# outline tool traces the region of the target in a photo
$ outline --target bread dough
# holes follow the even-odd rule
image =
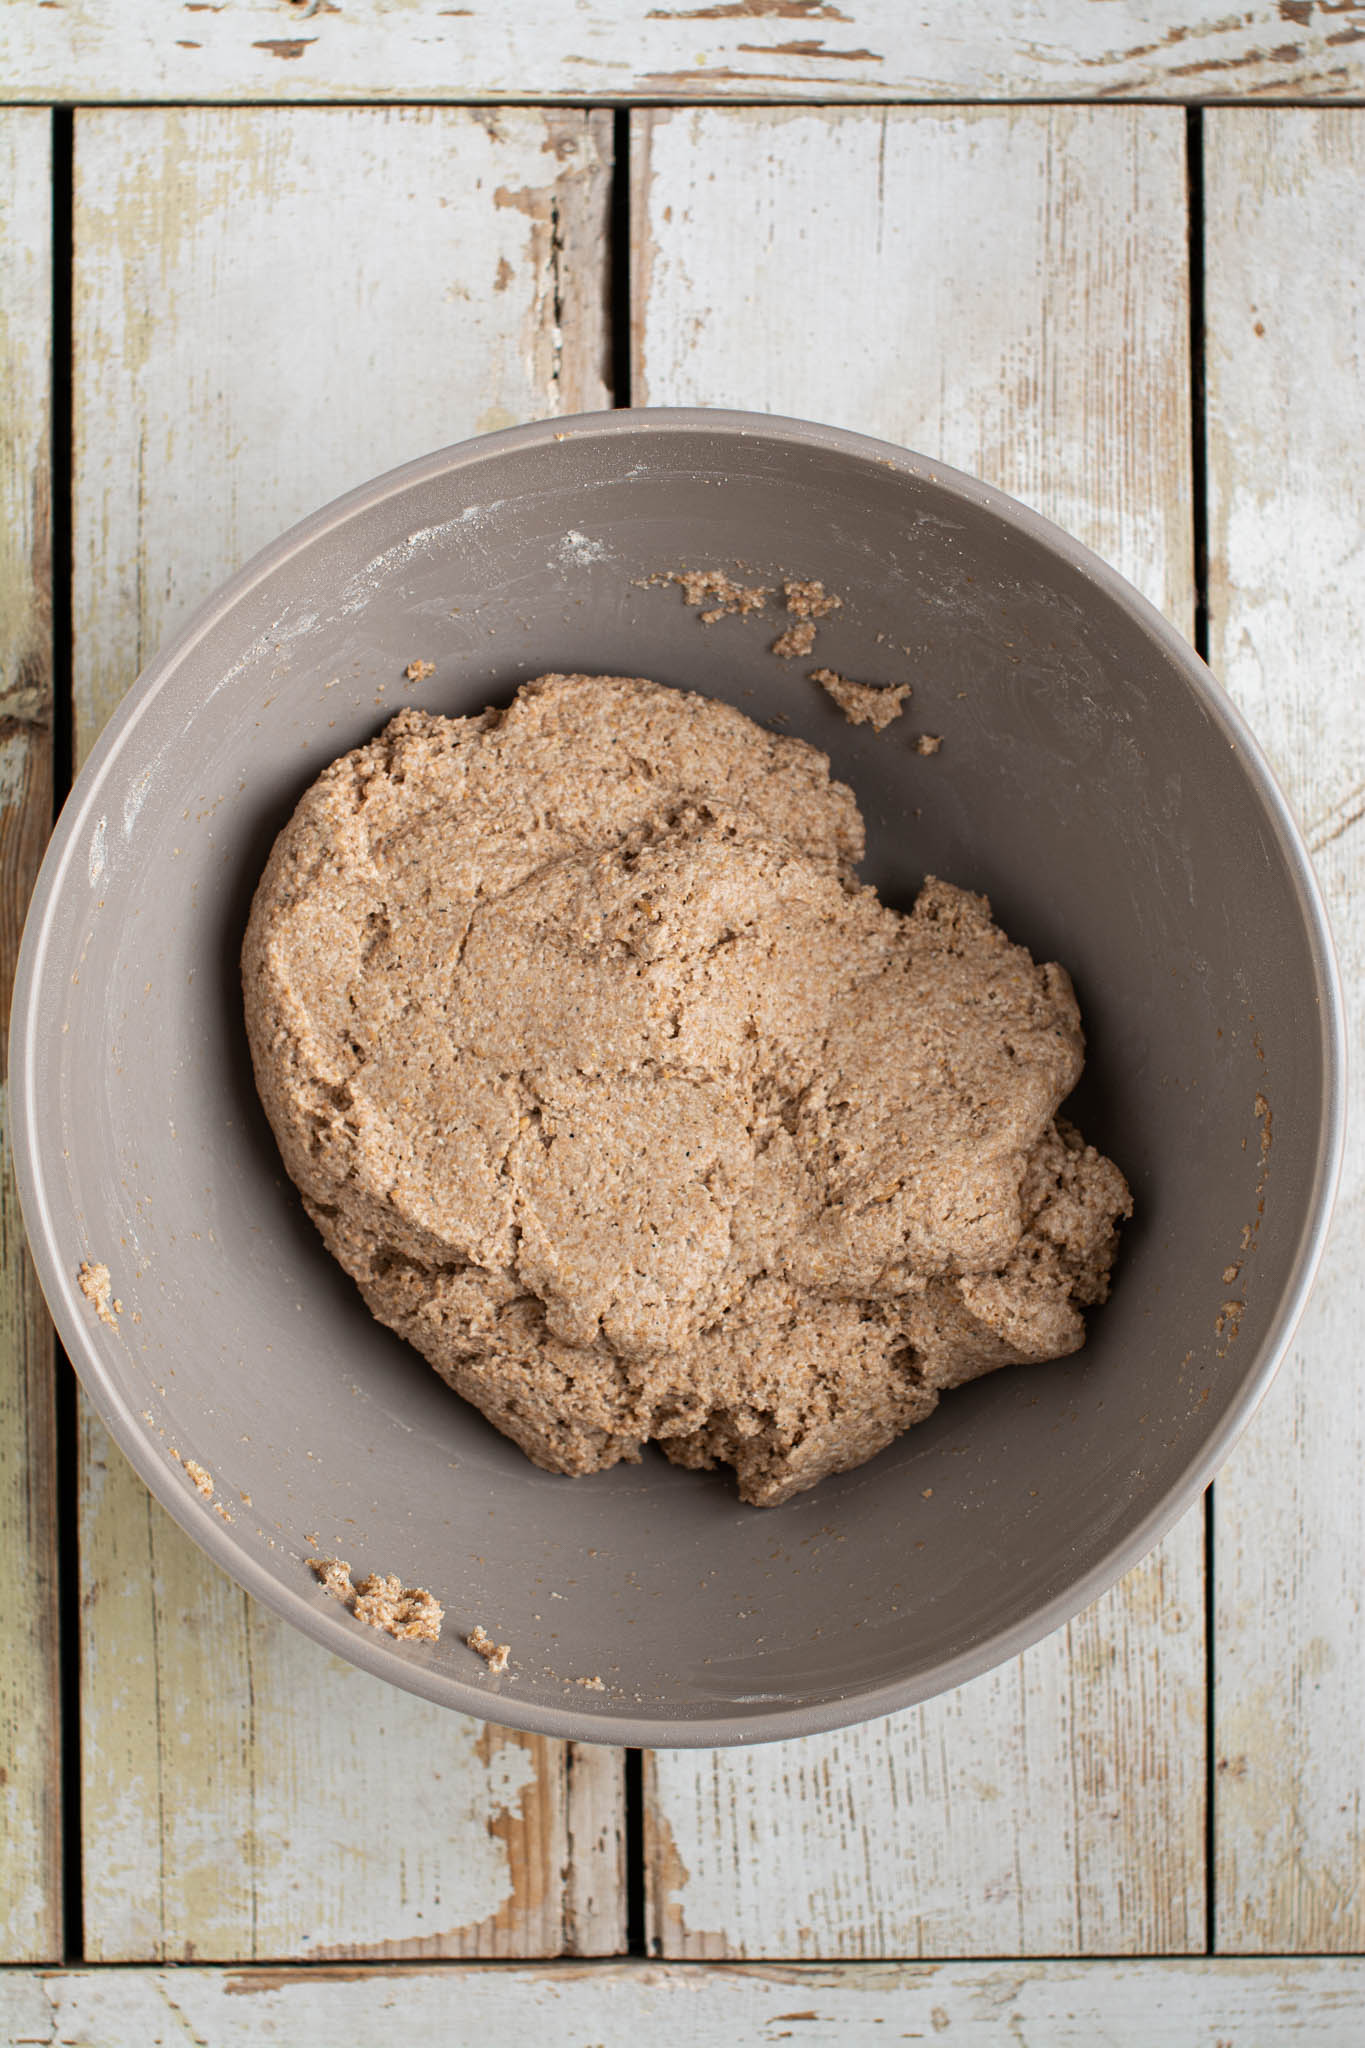
[[[1103,1300],[1128,1191],[1119,1172],[1054,1115],[1082,1069],[1082,1030],[1067,973],[1034,962],[993,925],[986,900],[932,879],[902,916],[854,878],[864,836],[856,801],[815,748],[763,730],[729,706],[639,680],[551,675],[522,687],[510,709],[453,720],[409,709],[317,778],[277,841],[253,903],[243,960],[248,1030],[261,1098],[310,1216],[375,1313],[544,1469],[581,1474],[637,1458],[648,1439],[684,1466],[734,1465],[744,1500],[769,1505],[870,1457],[934,1407],[941,1391],[1004,1364],[1061,1356],[1083,1343],[1082,1307]]]

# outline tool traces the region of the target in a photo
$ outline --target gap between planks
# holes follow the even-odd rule
[[[0,1551],[5,1561],[5,1599],[0,1621],[0,1960],[57,1959],[63,1952],[62,1922],[58,1526],[53,1334],[26,1245],[10,1153],[8,1078],[0,1086]],[[52,305],[51,122],[43,111],[0,114],[0,239],[8,257],[0,272],[0,1035],[7,1078],[10,1002],[22,924],[52,818],[52,605],[49,377]]]

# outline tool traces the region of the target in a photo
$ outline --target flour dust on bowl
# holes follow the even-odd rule
[[[1263,1393],[1303,1301],[1321,1241],[1341,1144],[1341,1017],[1329,940],[1305,852],[1252,738],[1197,658],[1136,592],[1059,530],[985,486],[904,451],[824,427],[717,412],[622,412],[509,431],[413,463],[329,507],[270,547],[209,603],[136,683],[77,782],[45,863],[24,940],[14,1009],[13,1120],[22,1198],[43,1286],[85,1385],[126,1454],[183,1527],[252,1593],[349,1660],[453,1708],[552,1734],[638,1745],[728,1744],[810,1732],[892,1710],[959,1683],[1058,1626],[1132,1565],[1197,1495]],[[1122,1169],[1134,1193],[1111,1297],[1074,1358],[998,1372],[963,1388],[871,1462],[766,1510],[741,1505],[729,1477],[646,1459],[579,1480],[539,1471],[367,1311],[302,1210],[256,1096],[243,1024],[238,962],[250,901],[276,835],[324,764],[371,739],[403,704],[454,716],[508,703],[522,682],[550,671],[640,677],[702,693],[826,751],[868,825],[862,877],[906,910],[928,874],[985,894],[1009,936],[1073,974],[1088,1038],[1086,1072],[1066,1112]],[[710,567],[753,588],[814,579],[841,597],[808,661],[773,656],[780,618],[726,607],[709,626],[663,576]],[[434,1593],[447,1615],[439,1640],[396,1640],[360,1623],[308,1567],[329,1556]],[[912,686],[908,712],[883,730],[851,723],[809,673],[815,663],[862,683]]]

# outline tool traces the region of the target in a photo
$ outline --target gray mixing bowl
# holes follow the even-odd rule
[[[1198,1495],[1264,1392],[1305,1296],[1324,1229],[1341,1139],[1341,1015],[1328,934],[1304,848],[1250,733],[1193,652],[1121,578],[1047,522],[983,485],[903,450],[835,430],[747,415],[666,410],[584,417],[500,433],[412,463],[322,510],[258,556],[204,608],[132,688],[77,782],[45,862],[24,940],[14,1009],[13,1130],[25,1214],[48,1302],[89,1394],[141,1476],[189,1534],[249,1591],[343,1657],[431,1699],[522,1728],[617,1743],[703,1746],[795,1735],[886,1712],[960,1683],[1062,1624],[1134,1563]],[[1076,1119],[1124,1168],[1136,1196],[1112,1297],[1077,1358],[972,1384],[873,1462],[773,1511],[741,1507],[728,1479],[647,1461],[579,1481],[539,1473],[368,1312],[303,1215],[255,1097],[242,1024],[237,957],[249,900],[273,839],[307,781],[406,702],[469,713],[547,669],[632,673],[722,697],[827,749],[870,825],[865,875],[903,906],[928,871],[987,892],[1009,933],[1073,970],[1091,1046]],[[820,578],[845,600],[816,657],[860,679],[913,682],[910,714],[880,735],[849,725],[799,665],[771,656],[772,620],[701,621],[655,573],[685,565]],[[358,1623],[313,1580],[317,1549],[435,1590],[449,1617],[440,1644],[398,1643]],[[83,1258],[107,1262],[124,1309],[117,1330],[99,1322],[75,1282]],[[492,1678],[461,1640],[476,1621],[513,1647],[509,1674]],[[231,1522],[200,1497],[169,1447],[209,1468]],[[921,759],[911,738],[940,732],[942,753]]]

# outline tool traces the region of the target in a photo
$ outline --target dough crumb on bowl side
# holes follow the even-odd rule
[[[123,1309],[123,1301],[113,1296],[111,1275],[108,1265],[102,1262],[83,1260],[78,1268],[77,1279],[82,1292],[95,1311],[99,1320],[111,1328],[119,1329],[118,1318]]]
[[[783,584],[786,607],[789,613],[799,621],[812,621],[822,619],[843,607],[842,596],[827,592],[823,581],[788,579]]]
[[[325,1591],[344,1603],[358,1620],[401,1640],[438,1641],[445,1615],[443,1605],[424,1587],[404,1587],[397,1576],[372,1573],[352,1584],[350,1562],[339,1558],[318,1558],[306,1560]]]
[[[184,1470],[201,1496],[206,1500],[212,1499],[215,1489],[213,1476],[202,1464],[193,1459],[185,1459]]]
[[[356,1584],[352,1610],[358,1619],[399,1639],[435,1641],[439,1639],[444,1616],[444,1608],[426,1588],[403,1587],[398,1576],[371,1573]]]
[[[701,613],[701,624],[709,626],[728,616],[747,616],[763,610],[774,593],[773,586],[741,584],[724,569],[714,568],[703,570],[675,570],[658,572],[644,579],[644,585],[674,585],[680,588],[686,605],[696,608],[707,606]],[[770,652],[784,660],[808,656],[815,646],[817,623],[843,607],[843,597],[826,591],[824,583],[817,579],[803,580],[787,577],[781,582],[785,608],[792,622],[771,644]]]
[[[856,804],[818,749],[760,728],[728,705],[633,679],[551,675],[522,687],[510,708],[452,720],[409,709],[317,778],[278,840],[254,900],[242,962],[258,1090],[308,1212],[372,1310],[544,1470],[577,1475],[638,1458],[649,1440],[682,1466],[733,1465],[744,1500],[767,1506],[869,1458],[933,1409],[943,1391],[1000,1366],[1064,1355],[1084,1342],[1082,1309],[1103,1300],[1128,1192],[1120,1173],[1056,1116],[1082,1069],[1082,1032],[1069,978],[1009,941],[982,898],[930,878],[905,916],[856,880],[864,836]]]
[[[349,1605],[354,1597],[355,1589],[350,1577],[351,1567],[349,1561],[336,1558],[319,1558],[307,1559],[310,1568],[316,1575],[325,1591]]]
[[[801,621],[785,629],[772,643],[770,651],[779,658],[790,659],[808,656],[812,652],[816,637],[816,627],[812,621]]]
[[[784,659],[806,657],[814,650],[817,629],[816,623],[842,607],[842,598],[826,591],[823,582],[816,580],[805,581],[785,579],[783,586],[786,609],[794,622],[784,630],[772,644],[770,652]]]
[[[852,680],[827,667],[812,670],[810,679],[820,684],[852,724],[870,723],[876,732],[882,731],[902,713],[906,701],[912,693],[910,684],[870,685]]]
[[[506,1670],[510,1655],[510,1644],[494,1642],[481,1624],[476,1624],[465,1637],[466,1645],[485,1661],[491,1674],[498,1675]]]
[[[761,611],[772,593],[770,586],[752,586],[741,584],[721,568],[702,570],[683,570],[666,572],[657,580],[676,585],[682,592],[684,603],[690,607],[708,606],[702,613],[702,624],[712,624],[726,616],[745,616]]]

